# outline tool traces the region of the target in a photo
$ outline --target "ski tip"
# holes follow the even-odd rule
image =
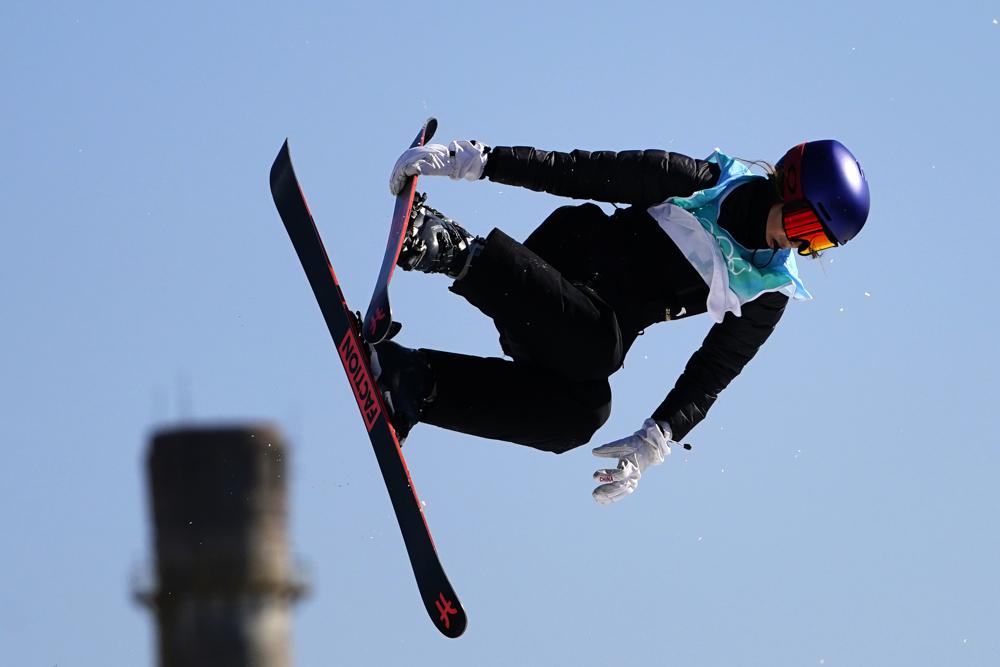
[[[437,129],[438,122],[435,117],[429,117],[425,123],[424,142],[425,143],[431,140]]]
[[[463,617],[463,621],[461,625],[455,624],[453,630],[443,631],[444,636],[450,639],[457,639],[461,637],[464,633],[466,628]]]
[[[424,597],[424,603],[431,620],[440,633],[446,637],[453,639],[460,637],[465,631],[467,626],[467,616],[464,608],[447,581],[443,579],[444,589],[431,594]]]
[[[286,137],[272,165],[269,176],[270,185],[273,193],[277,183],[284,174],[291,170],[291,163],[288,140]]]
[[[436,624],[441,634],[450,639],[457,639],[463,635],[467,626],[467,618],[464,610],[460,606],[455,611],[454,615],[450,617],[447,626],[443,625],[441,620],[438,620]]]

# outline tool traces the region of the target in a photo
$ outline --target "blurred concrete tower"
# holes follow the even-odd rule
[[[286,448],[278,431],[266,426],[168,429],[155,434],[147,457],[155,538],[156,585],[140,597],[155,613],[158,623],[160,667],[230,666],[283,667],[290,665],[291,605],[305,590],[290,561],[287,528]]]

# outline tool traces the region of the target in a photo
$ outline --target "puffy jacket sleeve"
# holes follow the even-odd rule
[[[784,311],[788,297],[778,293],[767,293],[742,306],[742,317],[727,313],[722,322],[713,326],[700,348],[693,354],[675,385],[652,416],[656,420],[669,422],[675,440],[681,439],[704,418],[722,390],[738,375],[771,334]]]
[[[592,152],[575,150],[570,153],[540,150],[530,147],[495,147],[491,149],[484,171],[484,177],[496,182],[567,197],[633,205],[652,206],[672,196],[686,196],[713,185],[719,178],[719,169],[716,164],[661,150],[607,151]]]

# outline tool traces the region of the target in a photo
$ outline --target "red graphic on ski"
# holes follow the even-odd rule
[[[436,607],[440,614],[438,622],[443,623],[445,629],[450,629],[451,615],[457,615],[458,611],[454,608],[451,600],[446,599],[445,595],[441,593],[438,601],[435,603]]]
[[[349,328],[338,348],[342,361],[367,429],[369,433],[374,427],[382,411],[377,396],[377,390],[375,382],[369,370],[368,364],[359,347],[356,333]]]
[[[385,311],[380,308],[377,308],[368,326],[369,338],[373,337],[376,335],[378,324],[384,320],[386,316]]]

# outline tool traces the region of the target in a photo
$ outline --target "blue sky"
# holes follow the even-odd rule
[[[11,1],[0,6],[0,79],[6,137],[0,169],[0,407],[5,439],[0,476],[0,650],[5,664],[152,665],[155,643],[152,619],[130,601],[129,577],[151,554],[142,464],[148,432],[164,425],[264,419],[277,423],[292,443],[292,543],[314,578],[315,592],[294,611],[296,664],[573,665],[992,665],[1000,662],[1000,560],[994,280],[991,252],[998,242],[995,172],[1000,111],[1000,3],[682,3],[296,3],[65,3]],[[848,247],[799,266],[815,301],[791,306],[773,337],[688,439],[696,446],[646,474],[637,494],[610,508],[592,503],[590,473],[601,464],[585,447],[558,457],[420,426],[405,449],[446,569],[470,613],[469,632],[455,643],[440,638],[424,616],[387,498],[336,354],[266,189],[269,165],[285,137],[349,302],[363,309],[376,276],[392,206],[385,182],[395,158],[428,114],[440,118],[439,137],[565,150],[663,148],[701,157],[718,147],[740,157],[774,160],[800,140],[837,137],[858,154],[871,182],[870,224]],[[648,330],[613,381],[616,406],[593,446],[632,432],[664,396],[711,323],[697,318]],[[448,291],[445,278],[399,274],[392,289],[404,343],[488,355],[500,354],[490,322]],[[563,200],[493,184],[424,180],[432,203],[478,234],[497,226],[521,239]]]

